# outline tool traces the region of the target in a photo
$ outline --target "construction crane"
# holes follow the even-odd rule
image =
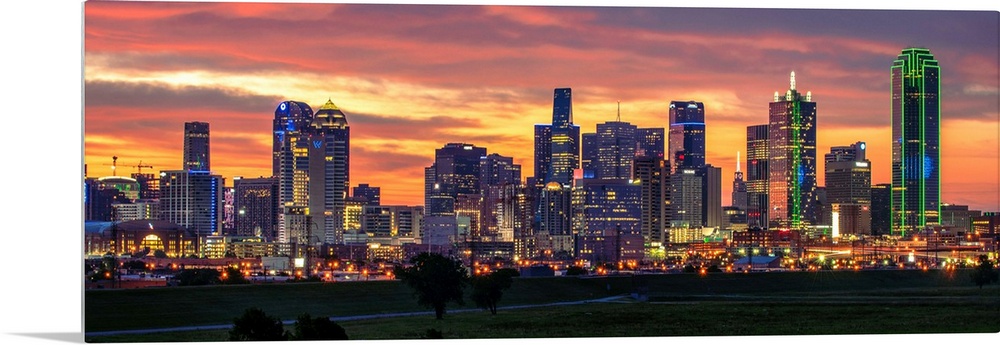
[[[138,174],[142,174],[141,170],[143,169],[141,168],[147,168],[151,169],[154,167],[150,165],[143,165],[141,159],[139,163],[139,164],[131,167],[139,169],[138,170]]]

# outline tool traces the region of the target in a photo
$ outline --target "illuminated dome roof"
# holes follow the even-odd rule
[[[329,100],[322,106],[319,109],[315,114],[313,125],[323,127],[331,127],[346,128],[348,124],[345,114],[330,100]]]

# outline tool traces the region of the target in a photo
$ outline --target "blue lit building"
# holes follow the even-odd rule
[[[183,227],[200,236],[221,235],[223,212],[223,193],[224,179],[219,175],[215,175],[208,171],[182,170],[169,170],[160,172],[160,220],[168,221]]]
[[[705,162],[705,119],[704,106],[703,102],[687,101],[671,101],[669,108],[669,154],[668,159],[674,160],[675,167],[696,168],[703,166]]]

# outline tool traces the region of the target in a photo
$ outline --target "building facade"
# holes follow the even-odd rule
[[[774,101],[769,104],[769,124],[768,128],[769,142],[769,179],[768,183],[769,213],[769,222],[783,228],[800,229],[816,223],[815,197],[816,181],[816,103],[812,101],[811,92],[800,94],[796,88],[795,73],[791,72],[790,87],[783,96],[775,92]]]
[[[769,211],[768,185],[769,177],[769,145],[768,124],[747,126],[747,162],[746,166],[747,206],[747,218],[748,226],[764,228],[768,227]]]
[[[918,230],[926,225],[939,223],[940,205],[940,86],[939,81],[940,65],[927,48],[906,48],[898,56],[891,66],[892,122],[892,219],[891,230],[893,234],[903,235]]]
[[[186,122],[184,125],[183,165],[185,170],[206,171],[210,171],[210,149],[209,124],[205,122]]]

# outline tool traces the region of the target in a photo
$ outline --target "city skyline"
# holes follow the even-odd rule
[[[942,65],[942,201],[985,210],[998,209],[996,135],[985,129],[996,127],[997,53],[995,32],[976,32],[996,24],[996,13],[978,12],[706,9],[477,6],[406,6],[238,3],[90,3],[85,6],[85,69],[84,156],[90,177],[110,175],[110,156],[119,156],[118,174],[127,176],[140,161],[162,170],[180,169],[182,122],[200,121],[212,124],[212,170],[226,178],[269,176],[271,135],[269,127],[274,108],[283,100],[299,100],[315,108],[330,99],[349,114],[352,127],[351,187],[364,183],[381,188],[383,204],[420,205],[423,198],[423,168],[433,163],[432,150],[450,142],[469,143],[515,159],[524,176],[533,176],[533,126],[552,120],[552,88],[574,88],[573,120],[583,134],[595,132],[596,124],[614,120],[621,100],[621,120],[640,127],[667,127],[668,104],[678,99],[705,103],[706,163],[722,168],[723,177],[734,172],[736,151],[746,151],[745,127],[767,122],[767,103],[788,84],[788,72],[797,72],[800,89],[811,91],[818,106],[817,151],[857,141],[868,142],[873,184],[890,182],[890,65],[900,50],[912,45],[930,48]],[[917,21],[930,19],[951,23],[932,32],[912,33]],[[281,37],[302,37],[303,49],[276,48]],[[324,20],[337,20],[350,30],[321,27]],[[723,183],[723,205],[730,204],[731,184]],[[776,24],[768,20],[793,13],[792,19]],[[688,25],[659,23],[666,15]],[[237,27],[254,27],[252,35],[241,35]],[[343,54],[325,54],[321,48],[338,48]],[[983,166],[982,172],[968,172],[967,166]],[[452,30],[461,25],[470,26],[460,35]],[[399,18],[391,23],[376,20],[386,16]],[[965,147],[980,147],[984,150],[970,153]],[[848,19],[865,25],[842,25]],[[172,29],[156,30],[170,22]],[[147,37],[139,43],[131,35]]]

